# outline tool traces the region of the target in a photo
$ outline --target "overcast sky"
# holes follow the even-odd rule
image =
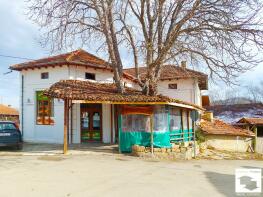
[[[0,25],[1,23],[0,32],[0,55],[24,57],[31,59],[36,59],[50,55],[48,49],[43,48],[39,45],[38,41],[40,33],[39,32],[39,28],[30,21],[25,15],[25,4],[23,0],[14,0],[10,1],[6,0],[0,0]],[[9,104],[17,108],[19,107],[19,73],[15,71],[9,74],[4,75],[3,73],[9,72],[9,66],[18,63],[26,61],[27,60],[19,59],[2,57],[0,56],[0,103]],[[240,76],[239,81],[241,86],[238,90],[242,91],[242,88],[249,83],[258,84],[260,80],[263,80],[263,65],[261,64],[252,70]],[[221,89],[228,87],[223,84],[220,88]],[[93,52],[93,49],[83,49]],[[217,89],[218,87],[213,86],[212,89]]]

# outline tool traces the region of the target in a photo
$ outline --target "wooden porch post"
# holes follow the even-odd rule
[[[66,154],[68,150],[68,99],[64,99],[64,137],[63,150],[63,154]]]

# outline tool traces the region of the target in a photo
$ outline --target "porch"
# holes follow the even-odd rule
[[[91,142],[95,141],[115,143],[119,142],[119,152],[130,152],[132,145],[136,144],[141,145],[151,146],[152,152],[154,147],[171,147],[171,139],[177,142],[182,142],[195,141],[194,126],[198,115],[197,111],[203,111],[201,107],[175,99],[160,95],[154,96],[149,96],[143,95],[140,91],[126,87],[123,94],[118,93],[115,84],[92,82],[88,81],[68,80],[63,80],[54,84],[47,90],[43,94],[51,98],[64,99],[64,141],[63,152],[67,154],[68,144],[73,142],[76,137],[74,134],[74,115],[71,114],[74,110],[74,106],[81,106],[76,111],[76,116],[81,113],[79,122],[80,128],[80,135],[76,138],[83,142]]]

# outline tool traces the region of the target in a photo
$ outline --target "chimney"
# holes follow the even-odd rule
[[[186,67],[186,63],[188,62],[184,61],[181,61],[181,66],[184,70]]]
[[[204,114],[202,115],[202,119],[206,120],[210,122],[213,122],[213,112],[209,111],[208,111],[204,112]]]

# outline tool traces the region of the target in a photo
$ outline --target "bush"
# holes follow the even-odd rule
[[[205,142],[206,139],[204,135],[201,130],[201,129],[198,128],[195,133],[196,133],[196,140],[198,143],[199,144]]]

